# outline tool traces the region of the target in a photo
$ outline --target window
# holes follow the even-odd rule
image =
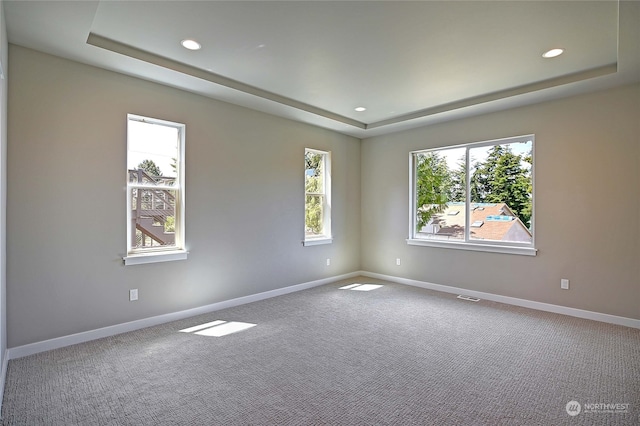
[[[530,255],[535,255],[533,218],[533,166],[534,136],[530,135],[444,148],[410,152],[410,221],[409,244]]]
[[[184,143],[185,125],[128,114],[127,144],[127,255],[124,259],[126,264],[133,264],[185,259],[187,254],[184,248]]]
[[[330,152],[320,151],[306,148],[305,153],[305,234],[304,245],[327,244],[332,242],[331,225],[331,175]]]

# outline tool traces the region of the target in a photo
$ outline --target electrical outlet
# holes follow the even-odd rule
[[[569,290],[569,279],[561,279],[561,289]]]
[[[398,258],[396,260],[396,265],[399,266],[401,265],[401,260],[402,259]]]
[[[331,260],[332,259],[328,258],[326,260],[326,265],[329,266],[331,265]]]
[[[138,289],[130,289],[129,293],[130,301],[134,301],[138,300]]]

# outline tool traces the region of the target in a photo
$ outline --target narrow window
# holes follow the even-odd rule
[[[141,263],[182,259],[186,257],[184,250],[184,141],[185,126],[182,124],[128,114],[127,143],[127,249],[126,264]],[[158,255],[155,260],[152,255]]]
[[[410,244],[534,255],[533,198],[533,159],[534,137],[530,135],[493,141],[487,141],[445,148],[416,151],[410,154],[411,172],[410,176],[411,198],[410,235],[408,240]]]
[[[305,149],[305,236],[304,245],[325,244],[332,242],[331,225],[331,175],[330,152],[321,151],[312,149]]]

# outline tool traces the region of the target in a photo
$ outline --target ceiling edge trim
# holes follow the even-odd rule
[[[255,96],[320,116],[364,130],[368,127],[365,123],[289,98],[231,79],[221,75],[154,54],[108,38],[90,32],[86,42],[90,45],[174,71]]]
[[[371,123],[366,126],[367,129],[372,129],[438,114],[503,99],[581,81],[610,74],[617,72],[617,62],[602,66],[545,80],[491,93],[478,96],[432,107],[376,122]]]
[[[274,102],[364,130],[379,128],[390,125],[474,106],[568,84],[602,76],[618,72],[617,62],[594,68],[516,87],[486,94],[428,108],[367,124],[341,115],[237,81],[224,76],[148,52],[94,33],[89,33],[86,43],[90,45],[187,75]]]

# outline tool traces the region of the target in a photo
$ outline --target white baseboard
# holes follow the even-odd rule
[[[358,271],[350,273],[318,280],[220,302],[200,307],[138,320],[29,344],[8,349],[5,353],[0,378],[0,396],[4,382],[8,361],[14,359],[46,351],[139,329],[195,316],[299,291],[334,282],[359,276],[365,276],[417,287],[449,293],[462,294],[488,300],[533,309],[640,329],[640,320],[546,303],[443,285],[364,271]]]
[[[365,276],[417,287],[449,293],[460,294],[471,296],[478,298],[522,307],[549,312],[608,323],[640,329],[640,319],[635,319],[579,309],[523,299],[454,287],[392,276],[364,271],[359,271],[361,275]]]
[[[5,384],[9,358],[8,354],[8,350],[5,350],[4,357],[3,355],[2,362],[2,366],[0,374],[0,412],[1,412],[4,393]]]
[[[4,374],[6,369],[6,363],[10,360],[50,350],[131,331],[212,312],[299,291],[334,282],[359,276],[359,272],[345,274],[299,284],[220,302],[200,307],[138,320],[106,327],[29,344],[8,349],[4,362],[2,373]],[[1,382],[4,383],[4,375]]]

